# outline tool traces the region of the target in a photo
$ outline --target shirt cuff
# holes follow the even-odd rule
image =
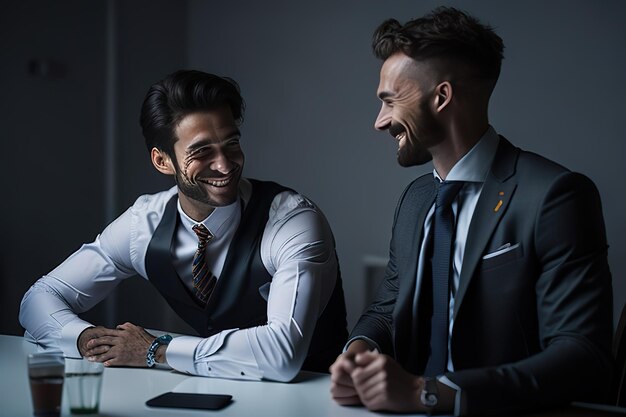
[[[444,375],[437,377],[438,381],[448,386],[456,391],[455,397],[454,410],[454,416],[460,416],[461,404],[461,395],[462,391],[461,388],[450,380]]]
[[[205,372],[199,372],[197,365],[200,361],[216,353],[224,344],[227,337],[232,333],[238,330],[237,328],[223,331],[217,334],[207,338],[203,338],[190,336],[183,336],[174,338],[169,344],[165,355],[167,363],[173,368],[181,372],[190,374],[210,376],[203,373]]]
[[[376,342],[369,338],[365,336],[357,336],[348,340],[343,349],[343,352],[347,352],[346,351],[351,343],[357,340],[363,340],[369,344],[372,349],[377,351],[380,354],[381,350],[379,346]]]
[[[182,336],[172,339],[172,340],[167,347],[165,357],[168,365],[177,370],[183,372],[190,374],[195,374],[195,352],[198,345],[203,339],[198,337],[188,336]]]
[[[61,336],[59,343],[59,347],[62,351],[65,357],[74,358],[83,358],[78,348],[78,339],[81,333],[86,329],[90,327],[95,327],[90,323],[78,318],[76,318],[62,327]]]

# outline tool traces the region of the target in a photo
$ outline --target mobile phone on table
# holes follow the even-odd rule
[[[155,407],[180,408],[218,410],[223,408],[232,402],[232,396],[223,394],[206,394],[190,393],[168,392],[151,399],[146,402],[146,406]]]

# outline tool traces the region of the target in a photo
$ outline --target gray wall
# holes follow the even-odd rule
[[[0,251],[0,333],[20,334],[22,330],[17,319],[19,303],[24,293],[35,280],[52,269],[85,242],[92,241],[108,222],[119,215],[142,193],[158,191],[173,184],[152,168],[138,123],[139,110],[148,85],[186,64],[186,1],[155,0],[131,2],[108,0],[50,2],[46,0],[27,0],[3,4],[0,14],[0,118],[2,151],[0,169],[4,194],[0,219],[2,237]],[[128,320],[152,327],[179,330],[186,329],[145,280],[131,279],[124,282],[116,293],[84,316],[95,323],[113,325]]]
[[[1,212],[0,283],[1,333],[20,333],[16,312],[22,295],[31,283],[96,234],[140,194],[160,190],[171,184],[152,169],[137,124],[138,110],[148,85],[178,67],[198,68],[238,79],[248,105],[243,131],[247,176],[279,181],[308,195],[323,208],[334,230],[343,273],[351,326],[359,315],[371,293],[366,291],[367,263],[375,265],[386,257],[394,205],[405,185],[432,166],[403,170],[395,161],[396,141],[372,128],[379,104],[375,96],[379,66],[369,50],[372,31],[384,18],[395,17],[403,21],[427,12],[439,2],[406,0],[384,1],[360,0],[301,2],[268,0],[264,2],[236,1],[63,1],[31,0],[7,3],[0,14],[0,119],[4,149],[0,166],[5,194]],[[620,128],[624,117],[626,54],[623,42],[626,37],[626,1],[517,1],[478,0],[445,2],[466,9],[496,27],[507,46],[502,76],[492,101],[491,120],[496,129],[524,149],[536,151],[594,179],[602,194],[609,241],[617,312],[626,301],[626,244],[620,239],[626,232],[621,215],[626,209],[619,167],[626,154]],[[128,280],[113,301],[91,313],[93,320],[111,325],[127,319],[148,326],[177,330],[183,327],[143,280]],[[40,77],[28,74],[29,61],[45,58],[59,63],[60,76]],[[113,54],[106,54],[111,33],[107,31],[109,7],[113,7]],[[106,151],[112,154],[111,166],[105,159]],[[33,240],[41,250],[33,255]],[[107,99],[114,100],[107,114]]]
[[[3,193],[0,220],[2,236],[0,250],[0,318],[2,333],[14,333],[18,330],[17,313],[22,295],[35,278],[50,269],[66,255],[77,249],[85,239],[94,239],[104,219],[103,160],[95,155],[101,155],[103,148],[103,103],[105,71],[104,59],[105,31],[105,5],[101,1],[86,7],[77,0],[57,3],[25,1],[3,4],[0,14],[0,113],[2,151],[0,169]],[[84,19],[75,19],[71,16],[78,11]],[[89,202],[89,206],[79,203],[82,199]],[[71,222],[79,218],[80,227]]]
[[[401,169],[395,162],[395,141],[387,134],[378,133],[372,128],[379,104],[375,94],[380,63],[371,55],[370,42],[373,30],[385,18],[394,17],[403,22],[424,13],[442,2],[401,0],[389,1],[362,0],[299,2],[287,1],[248,2],[244,1],[214,2],[191,0],[189,8],[189,65],[193,67],[232,77],[239,81],[248,105],[243,131],[247,175],[282,182],[308,195],[323,208],[334,230],[345,283],[351,325],[365,306],[365,256],[386,257],[394,206],[401,191],[415,176],[432,169],[431,165],[414,169]],[[626,244],[621,238],[626,232],[622,215],[626,210],[619,168],[626,154],[623,133],[626,61],[624,42],[626,38],[626,1],[525,1],[509,2],[481,0],[443,2],[465,9],[495,27],[506,43],[502,75],[493,97],[490,118],[495,128],[518,146],[540,153],[593,179],[601,191],[610,246],[610,262],[614,278],[616,313],[625,302]]]

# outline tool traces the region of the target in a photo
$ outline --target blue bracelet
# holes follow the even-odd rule
[[[153,367],[156,363],[156,353],[159,346],[163,345],[167,346],[172,340],[172,335],[166,334],[158,337],[153,341],[148,349],[146,356],[146,363],[148,367]]]

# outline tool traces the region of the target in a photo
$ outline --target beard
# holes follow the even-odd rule
[[[221,207],[229,205],[235,202],[238,196],[238,187],[242,172],[241,167],[237,164],[235,176],[225,188],[228,187],[231,192],[226,194],[222,193],[212,193],[208,190],[212,187],[201,182],[195,182],[191,180],[177,168],[176,170],[175,181],[180,192],[188,198],[213,207]]]
[[[405,133],[406,137],[403,145],[398,148],[397,158],[399,165],[406,167],[422,165],[432,160],[432,155],[427,149],[441,142],[445,137],[445,130],[442,124],[437,119],[424,100],[419,104],[420,110],[419,122],[415,126],[415,132],[410,132],[401,124],[396,122],[392,122],[388,132],[395,137],[401,133]]]

